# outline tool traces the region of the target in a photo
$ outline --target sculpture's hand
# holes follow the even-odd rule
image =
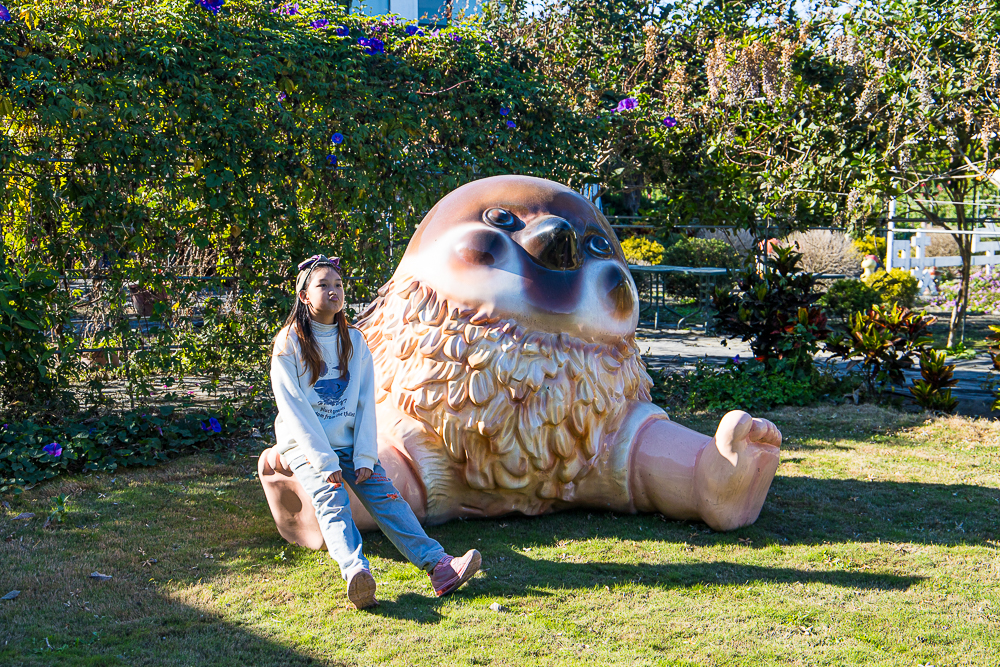
[[[364,482],[370,478],[373,473],[372,469],[366,468],[358,468],[356,471],[356,482],[359,484]]]
[[[327,482],[332,484],[335,489],[341,488],[343,482],[342,475],[342,471],[337,471],[328,476]]]

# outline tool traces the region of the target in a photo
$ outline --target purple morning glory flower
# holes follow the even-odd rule
[[[203,422],[199,422],[200,424],[201,429],[204,431],[208,431],[209,429],[209,427]]]
[[[349,29],[345,26],[340,26],[336,28],[336,35],[342,37],[347,37],[349,34]]]
[[[738,365],[739,364],[741,363],[740,357],[737,353],[732,359],[734,363]]]
[[[53,442],[43,447],[44,451],[52,456],[57,458],[57,457],[61,456],[63,450],[59,443]]]
[[[506,116],[510,113],[510,109],[505,107],[501,107],[499,111],[500,115],[505,116]]]
[[[462,38],[460,35],[453,33],[450,36],[452,40],[456,42],[460,42]]]
[[[0,5],[0,21],[6,22],[10,22],[12,19],[8,9],[4,5]]]
[[[341,144],[344,140],[344,136],[341,132],[337,132],[332,135],[331,140],[334,144]]]
[[[512,129],[516,127],[516,125],[514,121],[513,120],[509,120],[505,123],[507,127]]]
[[[276,13],[290,16],[299,14],[299,7],[297,2],[295,3],[288,3],[275,8],[271,9],[271,13]]]
[[[318,19],[311,22],[309,26],[314,29],[326,29],[330,22],[326,19]]]
[[[425,36],[424,30],[420,29],[416,31],[416,36],[420,36],[421,37]]]
[[[408,36],[412,36],[416,34],[419,30],[418,26],[414,25],[409,25],[405,27],[405,31]]]
[[[333,154],[328,154],[326,157],[327,164],[331,167],[336,167],[337,163],[337,156]]]
[[[218,14],[225,2],[225,0],[197,0],[197,3],[204,9],[210,12],[214,15]]]
[[[616,108],[615,112],[620,112],[634,109],[638,107],[638,103],[636,99],[630,97],[624,99],[619,102]]]
[[[358,44],[364,47],[365,53],[368,54],[384,53],[384,41],[374,38],[366,39],[362,38],[358,40]]]
[[[222,429],[220,422],[213,416],[210,421],[211,430],[216,433],[220,433]]]
[[[675,127],[679,123],[674,117],[668,116],[662,120],[663,125],[669,128]]]

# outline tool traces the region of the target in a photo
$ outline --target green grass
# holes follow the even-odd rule
[[[576,512],[545,517],[456,522],[428,530],[454,554],[475,546],[484,554],[484,570],[457,595],[436,600],[424,574],[408,564],[379,533],[366,537],[382,605],[372,613],[352,610],[329,555],[286,546],[273,527],[250,457],[237,466],[205,456],[187,457],[160,468],[62,479],[12,499],[0,518],[0,592],[23,591],[14,601],[0,601],[0,665],[591,665],[1000,665],[1000,520],[1000,423],[951,417],[934,419],[866,407],[787,408],[769,415],[786,433],[781,467],[757,524],[725,535],[711,532],[702,524],[667,521],[659,517]],[[65,522],[55,529],[41,527],[56,495],[71,493]],[[683,420],[702,431],[713,430],[715,417],[702,415]],[[113,575],[109,582],[87,578],[93,570]],[[25,510],[37,513],[32,520],[11,521]],[[491,611],[495,601],[508,611]]]

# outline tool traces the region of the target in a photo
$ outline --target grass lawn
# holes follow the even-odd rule
[[[485,569],[454,597],[435,599],[425,575],[404,561],[388,540],[371,533],[366,541],[383,604],[371,613],[350,609],[338,573],[326,554],[290,547],[279,539],[248,457],[233,465],[208,456],[187,457],[159,468],[61,479],[12,499],[0,515],[0,594],[20,589],[17,599],[0,602],[0,665],[564,665],[1000,665],[1000,423],[903,414],[867,406],[784,409],[770,414],[786,435],[781,466],[757,524],[728,534],[712,533],[705,525],[644,517],[580,512],[545,517],[457,522],[428,530],[453,553],[480,548]],[[56,494],[72,493],[65,522],[55,529],[41,527]],[[715,417],[700,414],[679,420],[708,432],[714,428]],[[114,577],[106,582],[88,577],[94,570]],[[35,512],[34,519],[13,521],[21,512]]]

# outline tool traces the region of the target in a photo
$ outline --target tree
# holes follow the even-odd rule
[[[978,224],[970,210],[978,189],[990,185],[986,175],[995,169],[1000,141],[1000,11],[994,3],[972,3],[959,0],[934,0],[919,3],[895,0],[862,4],[842,17],[843,32],[830,46],[831,57],[847,66],[855,78],[857,117],[867,125],[881,155],[882,167],[872,172],[885,196],[907,198],[933,223],[958,232],[968,232]],[[948,347],[961,340],[969,301],[972,235],[955,233],[962,261],[961,287],[950,320]]]

